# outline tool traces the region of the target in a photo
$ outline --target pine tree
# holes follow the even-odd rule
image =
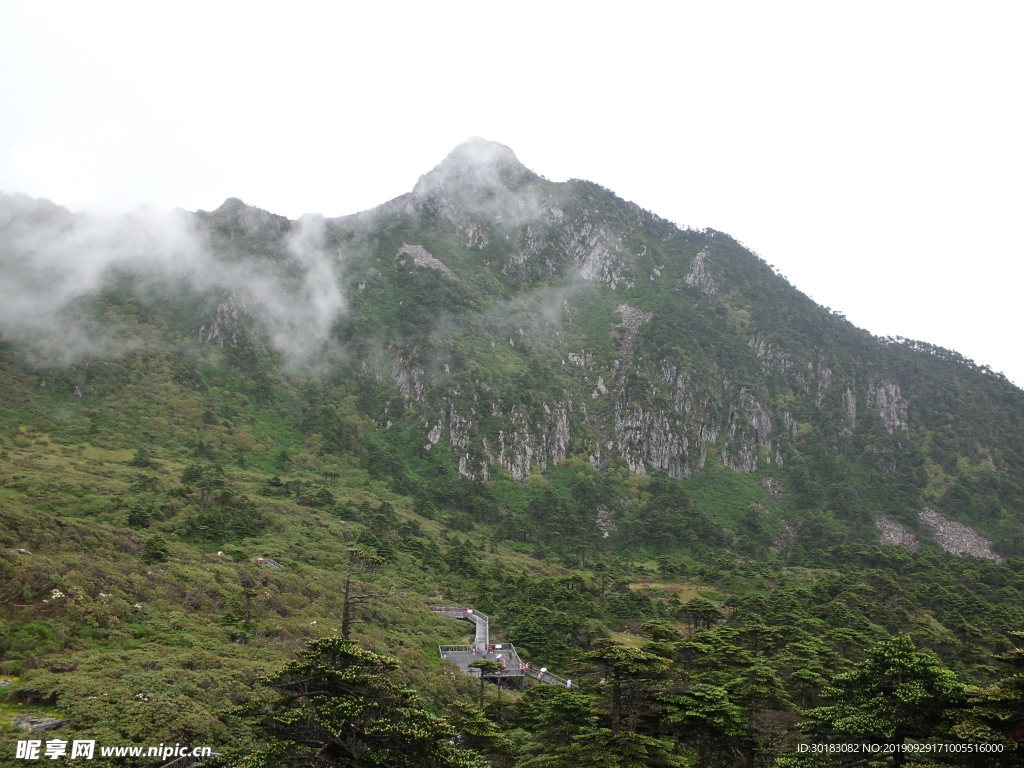
[[[965,702],[965,687],[932,653],[917,651],[910,636],[900,635],[875,645],[869,652],[867,658],[848,673],[839,675],[825,693],[837,703],[808,711],[808,729],[820,742],[828,739],[901,745],[910,740],[922,741],[944,735],[956,712]],[[906,759],[905,753],[897,751],[891,755],[891,765],[902,765]]]
[[[398,661],[367,651],[350,641],[332,638],[313,641],[284,669],[264,681],[275,692],[271,702],[250,709],[267,741],[256,752],[228,761],[235,768],[284,768],[288,766],[345,766],[401,768],[483,768],[486,764],[477,754],[456,745],[457,734],[448,722],[425,711],[413,690],[402,687],[394,681]]]

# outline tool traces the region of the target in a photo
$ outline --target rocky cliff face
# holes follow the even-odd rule
[[[694,259],[691,267],[685,279],[686,283],[696,288],[706,294],[714,294],[718,292],[718,288],[711,274],[707,264],[708,254],[708,250],[705,248],[700,251]]]
[[[255,319],[245,301],[236,295],[230,295],[216,305],[211,316],[200,324],[197,335],[201,342],[215,344],[223,348],[226,344],[237,345],[242,335],[252,335]]]

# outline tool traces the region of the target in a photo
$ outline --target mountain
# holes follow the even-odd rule
[[[809,300],[750,252],[721,232],[682,230],[588,182],[550,183],[523,167],[507,147],[477,139],[461,146],[418,182],[413,192],[370,212],[322,222],[321,247],[335,257],[347,299],[333,339],[350,362],[339,370],[387,389],[363,410],[398,453],[414,456],[441,444],[465,477],[485,481],[502,475],[518,480],[579,456],[598,468],[624,466],[636,474],[663,471],[674,480],[698,476],[712,463],[770,482],[769,506],[839,510],[863,535],[883,514],[919,538],[944,541],[922,509],[976,528],[1011,555],[1023,545],[1021,472],[1024,398],[1019,388],[951,352],[909,341],[874,338]],[[289,229],[284,222],[230,201],[203,221],[218,249],[259,242],[287,262]],[[218,306],[214,317],[226,315],[237,296]],[[779,529],[785,515],[781,511],[766,523]]]
[[[794,702],[813,664],[786,649],[815,645],[816,674],[857,663],[880,638],[905,631],[974,683],[996,679],[990,656],[1013,648],[1009,632],[1024,625],[1024,391],[953,352],[912,340],[876,338],[815,303],[726,233],[680,228],[588,181],[551,182],[523,166],[509,147],[476,138],[458,147],[406,194],[355,216],[289,219],[230,199],[213,212],[136,212],[106,220],[15,195],[0,197],[0,513],[2,517],[0,671],[12,679],[12,707],[40,706],[111,740],[240,742],[226,704],[246,699],[253,664],[267,669],[302,641],[332,631],[347,605],[354,546],[382,559],[360,574],[360,642],[401,657],[435,706],[470,694],[437,676],[433,647],[459,632],[422,609],[442,597],[484,609],[524,651],[570,668],[608,636],[636,643],[644,622],[667,621],[679,632],[740,633],[760,621],[785,637],[767,660]],[[90,704],[111,678],[120,704]]]

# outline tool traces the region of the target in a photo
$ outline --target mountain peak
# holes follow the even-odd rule
[[[239,198],[235,197],[230,197],[225,199],[219,207],[212,211],[213,214],[225,216],[228,215],[236,215],[252,207]]]
[[[506,145],[477,136],[473,136],[455,147],[440,165],[453,164],[504,165],[523,167],[512,149]]]
[[[519,161],[512,149],[502,144],[479,137],[472,137],[454,148],[440,164],[419,179],[413,191],[415,196],[424,197],[450,188],[491,189],[501,186],[510,186],[516,182],[533,178],[534,174]]]

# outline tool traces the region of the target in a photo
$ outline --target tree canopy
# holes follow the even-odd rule
[[[242,768],[284,768],[288,766],[339,766],[395,768],[483,768],[487,764],[474,753],[458,746],[455,730],[448,722],[425,711],[416,693],[394,681],[398,661],[365,650],[352,641],[331,638],[314,641],[298,654],[298,658],[264,681],[272,692],[270,700],[252,708],[250,712],[268,739],[259,749],[230,764]]]

